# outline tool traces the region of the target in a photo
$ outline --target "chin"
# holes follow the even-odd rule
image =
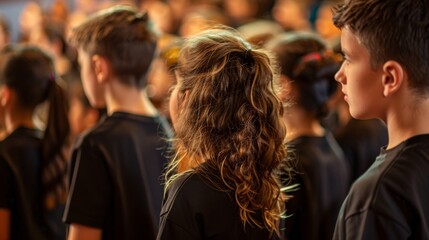
[[[375,117],[367,115],[367,114],[360,112],[352,111],[352,109],[350,109],[350,114],[353,118],[361,120],[374,119]]]

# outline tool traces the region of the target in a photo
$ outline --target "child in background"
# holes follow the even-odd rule
[[[156,50],[157,35],[154,31],[146,13],[141,13],[132,7],[118,5],[95,14],[74,30],[71,40],[78,50],[83,88],[92,106],[98,108],[107,107],[107,117],[78,140],[72,154],[72,181],[64,219],[70,226],[69,239],[119,239],[123,240],[146,239],[155,239],[159,222],[159,214],[161,206],[163,189],[161,185],[160,178],[167,161],[164,151],[169,146],[164,139],[170,136],[168,123],[162,118],[142,91],[145,87],[150,66]]]
[[[334,231],[336,219],[343,200],[347,193],[349,185],[349,168],[343,152],[331,133],[321,126],[321,119],[327,116],[329,110],[327,106],[328,101],[337,90],[338,84],[333,77],[341,65],[333,53],[328,51],[324,43],[318,35],[304,32],[293,32],[279,35],[266,45],[273,50],[277,57],[281,67],[281,82],[283,91],[280,98],[286,103],[283,120],[288,131],[286,136],[287,146],[296,162],[296,169],[297,173],[291,185],[298,184],[298,190],[292,193],[292,197],[286,204],[285,234],[288,240],[330,240]]]
[[[225,29],[216,29],[203,32],[187,40],[180,51],[176,74],[178,82],[171,94],[170,105],[170,113],[176,134],[173,142],[176,152],[175,159],[170,163],[167,174],[168,180],[161,216],[161,221],[158,240],[211,239],[215,240],[258,239],[278,239],[280,214],[284,211],[282,207],[283,200],[274,171],[285,157],[286,152],[284,146],[285,129],[281,120],[282,106],[276,91],[275,61],[264,51],[253,47],[234,31]]]
[[[386,123],[388,134],[388,143],[372,165],[353,185],[343,205],[339,215],[333,239],[429,239],[429,179],[428,175],[429,167],[429,67],[429,16],[427,12],[429,0],[408,0],[396,1],[374,0],[348,0],[336,7],[334,11],[334,24],[341,29],[341,47],[345,58],[341,68],[335,76],[340,83],[352,117],[359,119],[379,118]]]
[[[68,106],[66,92],[58,84],[52,60],[46,53],[35,47],[26,47],[10,46],[0,57],[2,67],[0,71],[1,92],[0,101],[2,115],[8,136],[0,144],[0,239],[65,239],[65,226],[61,220],[67,193],[67,164],[65,151],[67,146],[69,133],[68,112]],[[44,131],[37,129],[34,121],[35,109],[46,100],[49,104],[48,120]]]

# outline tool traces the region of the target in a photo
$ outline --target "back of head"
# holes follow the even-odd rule
[[[68,103],[65,91],[58,83],[51,57],[37,47],[27,46],[11,46],[2,54],[0,82],[15,92],[16,98],[16,111],[28,111],[34,113],[36,107],[44,101],[48,101],[49,105],[49,109],[48,118],[41,146],[41,150],[42,162],[40,171],[42,190],[42,196],[45,207],[49,209],[55,207],[58,202],[65,201],[66,193],[66,179],[67,167],[64,149],[67,143],[69,133],[68,110]]]
[[[4,55],[4,64],[0,81],[1,83],[6,85],[17,93],[17,102],[21,108],[32,110],[39,104],[46,100],[48,96],[50,84],[50,81],[54,81],[55,73],[53,63],[50,57],[46,53],[35,47],[30,47],[20,48],[17,46],[11,46],[10,51]]]
[[[335,8],[333,20],[335,25],[340,28],[348,28],[357,36],[361,44],[368,49],[370,55],[372,67],[375,68],[389,60],[393,60],[398,62],[406,69],[409,79],[410,86],[417,92],[421,94],[429,94],[429,83],[428,79],[429,73],[429,32],[429,15],[427,12],[429,8],[429,0],[423,0],[346,0]]]
[[[236,201],[240,207],[240,216],[244,223],[266,226],[271,231],[275,231],[278,218],[279,189],[272,172],[286,156],[283,142],[285,135],[285,129],[281,121],[282,105],[276,94],[276,84],[277,78],[275,61],[264,50],[254,48],[233,30],[229,29],[216,29],[206,31],[189,39],[185,43],[180,52],[177,69],[178,79],[177,88],[180,96],[181,110],[175,126],[177,139],[175,143],[178,157],[199,163],[205,161],[204,168],[195,168],[202,173],[219,172],[222,177],[219,187],[224,190],[235,192]],[[264,223],[257,222],[254,217],[255,212],[264,212]]]
[[[76,47],[80,48],[91,55],[99,55],[109,60],[114,73],[124,84],[131,85],[136,85],[142,87],[146,84],[146,76],[153,58],[156,50],[157,34],[148,17],[147,13],[140,13],[137,9],[130,6],[126,6],[118,5],[99,12],[94,15],[74,30],[70,40]]]
[[[324,42],[315,34],[304,32],[292,32],[279,35],[267,44],[267,47],[273,50],[277,57],[281,68],[281,74],[289,79],[297,92],[297,96],[294,100],[297,104],[308,112],[319,118],[326,116],[328,110],[326,104],[327,102],[337,89],[338,85],[334,78],[335,74],[340,68],[340,64],[335,54],[327,50]]]

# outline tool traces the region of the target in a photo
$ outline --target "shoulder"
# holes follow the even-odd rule
[[[181,175],[174,180],[168,188],[166,193],[163,212],[170,212],[172,208],[182,208],[189,206],[193,207],[189,211],[203,212],[217,204],[222,204],[226,207],[230,207],[232,201],[231,200],[228,193],[220,190],[211,185],[209,180],[194,171],[190,171]]]
[[[166,194],[166,198],[170,201],[175,201],[178,197],[181,199],[189,197],[194,197],[205,196],[201,193],[208,192],[209,188],[195,171],[189,171],[180,175],[175,179],[172,182],[168,188]]]
[[[350,214],[363,211],[370,208],[390,214],[392,209],[396,208],[400,205],[405,204],[411,205],[425,194],[425,190],[429,184],[429,177],[426,176],[429,169],[429,135],[415,137],[406,141],[395,149],[389,150],[379,155],[373,164],[353,185],[348,197],[347,202]]]
[[[384,186],[388,186],[394,191],[399,193],[406,192],[407,189],[412,190],[413,187],[419,186],[421,187],[429,185],[429,177],[427,177],[427,173],[429,170],[429,134],[427,135],[421,135],[413,137],[404,142],[403,146],[394,159],[382,178],[381,184]]]

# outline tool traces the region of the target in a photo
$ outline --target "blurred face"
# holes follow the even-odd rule
[[[340,69],[335,76],[336,80],[342,84],[342,91],[345,95],[345,99],[349,106],[349,110],[352,116],[359,119],[378,118],[382,118],[383,115],[382,110],[383,98],[382,71],[381,66],[374,70],[371,68],[370,57],[368,50],[360,44],[359,39],[347,28],[343,28],[341,35],[341,41],[342,49],[345,59]]]
[[[170,117],[173,125],[173,129],[177,127],[177,120],[179,112],[179,94],[178,89],[179,89],[178,85],[181,83],[182,79],[176,72],[176,74],[177,84],[172,87],[171,89],[171,93],[169,103],[169,109]]]
[[[0,26],[0,49],[1,49],[6,45],[8,44],[9,40],[7,35]]]
[[[296,1],[286,0],[277,1],[272,14],[276,21],[280,23],[283,27],[288,30],[304,30],[309,28],[308,16],[306,16],[301,6]]]
[[[327,5],[319,10],[317,18],[315,24],[316,31],[324,38],[327,39],[333,39],[337,38],[340,34],[340,30],[333,24],[332,17],[332,13],[331,8]]]
[[[80,48],[78,50],[78,59],[80,67],[81,78],[84,91],[91,105],[96,108],[101,108],[105,107],[105,103],[104,96],[103,86],[97,82],[97,79],[95,75],[94,69],[94,65],[92,61],[91,56],[86,52]]]

